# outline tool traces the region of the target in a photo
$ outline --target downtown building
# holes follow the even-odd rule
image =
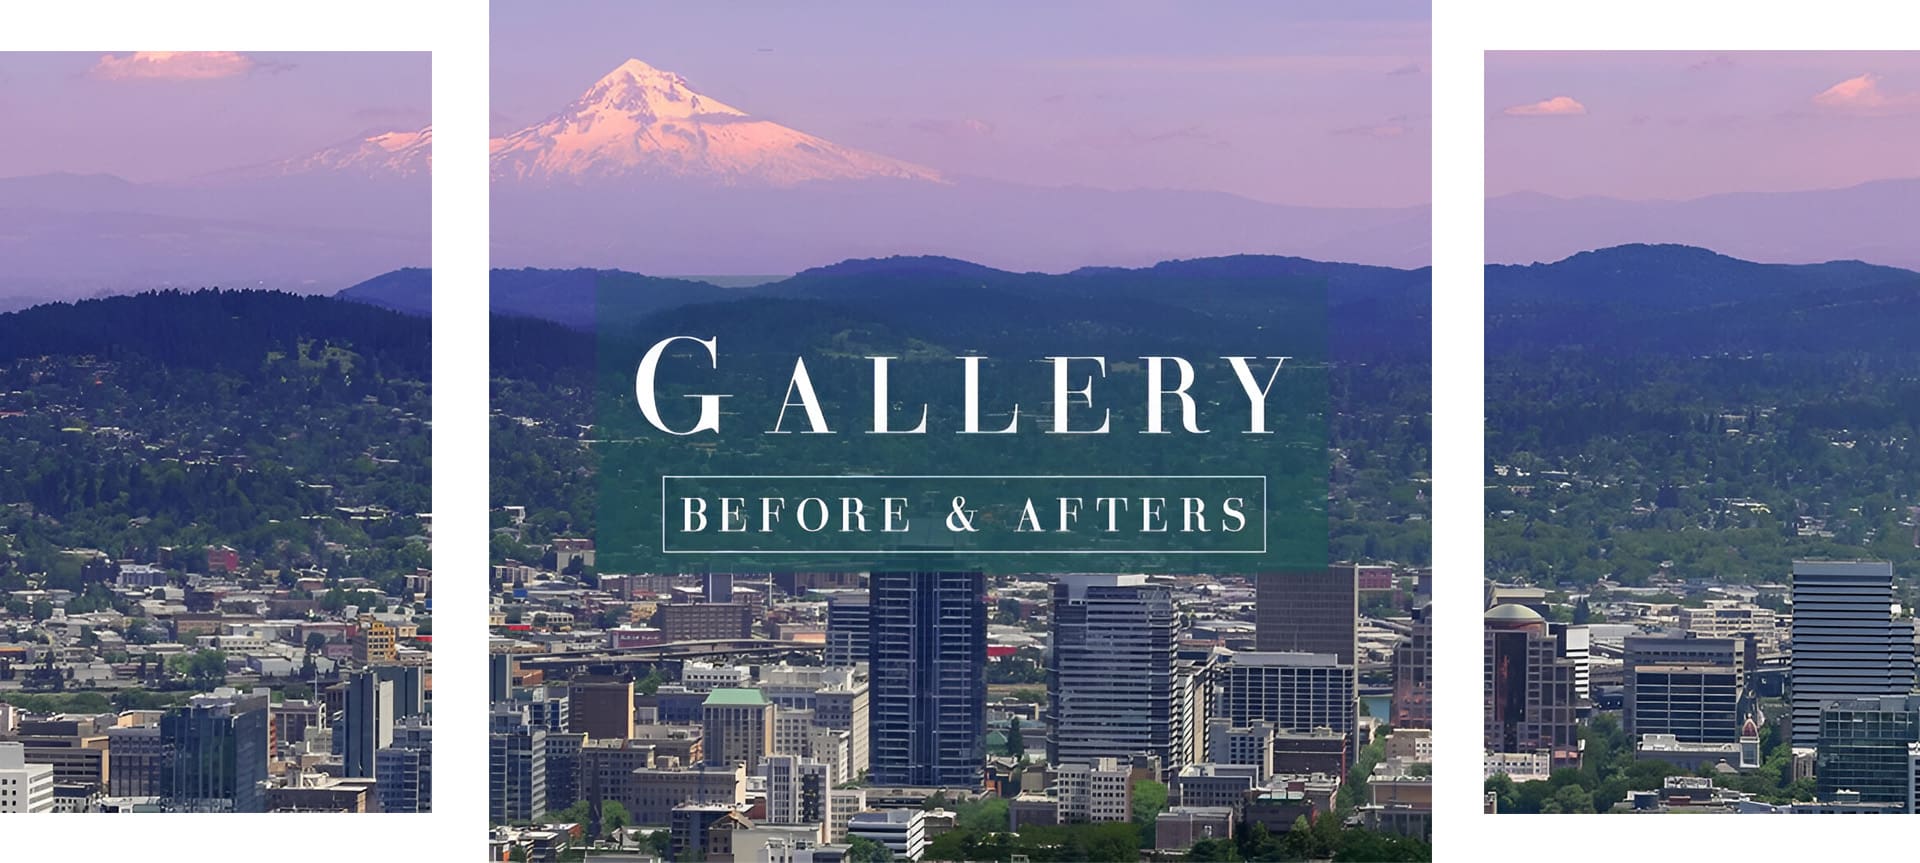
[[[194,695],[186,706],[168,710],[160,719],[161,741],[167,752],[160,783],[163,808],[169,811],[204,812],[208,811],[267,812],[265,790],[268,779],[269,697],[263,689],[246,694],[222,687],[211,693]]]
[[[376,780],[375,793],[379,811],[394,813],[423,813],[431,811],[432,771],[432,727],[427,717],[410,717],[394,727],[392,744],[376,753]]]
[[[870,575],[870,624],[869,779],[873,785],[978,787],[982,782],[984,762],[986,618],[984,573],[976,572],[875,572]]]
[[[1392,688],[1390,725],[1395,729],[1432,728],[1433,630],[1430,605],[1413,608],[1413,619],[1409,635],[1395,646],[1392,656]]]
[[[1484,616],[1483,650],[1484,746],[1486,753],[1534,755],[1543,759],[1553,768],[1579,765],[1580,755],[1575,721],[1579,704],[1574,692],[1575,664],[1560,655],[1559,643],[1539,613],[1523,605],[1503,604],[1488,610]]]
[[[1901,803],[1909,814],[1915,811],[1915,751],[1920,748],[1920,695],[1888,695],[1879,697],[1830,701],[1822,705],[1815,771],[1817,798],[1831,801],[1844,792],[1856,792],[1861,803]]]
[[[53,766],[46,764],[27,762],[25,745],[15,741],[0,741],[0,814],[17,813],[41,813],[54,811],[55,784]]]
[[[1047,755],[1049,764],[1090,763],[1109,757],[1130,765],[1136,756],[1152,756],[1163,773],[1177,767],[1172,738],[1171,705],[1175,646],[1173,605],[1170,588],[1149,584],[1146,575],[1058,575],[1052,591],[1052,635],[1046,658],[1048,698],[1044,719],[1050,729]]]
[[[1358,749],[1358,687],[1357,674],[1358,586],[1361,567],[1353,564],[1335,564],[1319,570],[1262,573],[1255,576],[1255,645],[1260,652],[1321,654],[1334,657],[1336,664],[1346,669],[1350,699],[1345,718],[1329,725],[1353,737],[1352,749]],[[1281,723],[1284,729],[1297,730],[1293,726]]]
[[[489,817],[492,824],[538,820],[548,811],[546,773],[546,753],[547,729],[529,722],[525,711],[510,704],[497,704],[491,709],[489,741]]]
[[[1821,738],[1822,709],[1827,702],[1888,695],[1905,696],[1915,685],[1914,623],[1893,618],[1895,601],[1892,564],[1884,561],[1797,561],[1793,563],[1790,673],[1793,741],[1802,746]]]
[[[1262,722],[1270,724],[1278,734],[1331,732],[1343,768],[1353,754],[1348,746],[1356,733],[1354,668],[1330,654],[1255,651],[1234,654],[1219,668],[1220,680],[1217,709],[1211,714],[1211,723],[1226,722],[1231,728],[1253,728]]]
[[[1736,743],[1752,702],[1747,681],[1749,642],[1744,638],[1632,635],[1622,640],[1623,730],[1635,739],[1650,735],[1670,735],[1682,743]]]
[[[825,662],[832,666],[852,666],[869,661],[871,607],[869,594],[865,591],[834,594],[828,601]]]

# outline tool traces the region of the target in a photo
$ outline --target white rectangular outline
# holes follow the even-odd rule
[[[666,504],[668,479],[814,479],[837,480],[946,479],[1097,479],[1101,480],[1178,479],[1216,480],[1225,479],[1258,479],[1262,487],[1262,548],[1234,551],[1099,549],[1018,551],[1014,550],[965,551],[970,555],[1107,554],[1156,554],[1210,556],[1267,554],[1269,546],[1270,495],[1267,475],[928,475],[924,474],[844,475],[781,475],[735,474],[704,475],[662,474],[661,479],[661,554],[666,555],[716,555],[725,554],[794,555],[913,555],[930,553],[922,550],[871,550],[849,549],[785,551],[724,549],[672,550],[667,548]]]

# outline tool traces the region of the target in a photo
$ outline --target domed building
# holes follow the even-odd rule
[[[1538,754],[1550,760],[1551,769],[1579,764],[1580,757],[1576,726],[1575,663],[1563,657],[1545,619],[1537,612],[1519,604],[1500,604],[1484,614],[1485,748],[1489,753]]]

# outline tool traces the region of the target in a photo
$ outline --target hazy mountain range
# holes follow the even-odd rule
[[[1721,194],[1684,201],[1633,201],[1602,197],[1558,198],[1529,192],[1495,197],[1486,201],[1486,259],[1491,263],[1552,262],[1584,250],[1637,243],[1682,244],[1714,249],[1727,255],[1758,262],[1787,263],[1853,260],[1920,269],[1920,178],[1876,181],[1842,189]]]
[[[111,175],[66,173],[0,178],[0,306],[0,310],[47,301],[169,287],[259,287],[307,293],[331,293],[375,273],[430,261],[430,129],[368,133],[306,155],[182,179],[137,184]]]
[[[1399,266],[1422,266],[1430,258],[1429,208],[1343,209],[1280,206],[1220,192],[1164,190],[1123,191],[1021,185],[960,176],[844,146],[762,119],[698,91],[678,75],[628,59],[546,120],[493,140],[493,240],[495,265],[623,268],[655,273],[793,273],[827,260],[905,255],[945,255],[1005,269],[1062,272],[1089,265],[1143,266],[1162,260],[1247,253],[1271,253]]]

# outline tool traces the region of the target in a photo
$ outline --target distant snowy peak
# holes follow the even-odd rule
[[[756,119],[739,109],[695,91],[682,76],[630,59],[603,77],[557,115],[492,142],[493,173],[498,178],[520,180],[581,180],[632,176],[706,180],[724,185],[789,187],[812,181],[886,179],[944,182],[938,172],[925,167],[842,146],[772,122]]]
[[[391,131],[358,138],[297,158],[275,163],[276,173],[287,175],[317,172],[336,172],[377,176],[409,176],[430,174],[431,165],[432,127],[428,126],[417,131]]]

